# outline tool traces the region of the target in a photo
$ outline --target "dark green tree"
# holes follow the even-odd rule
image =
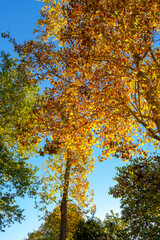
[[[84,219],[79,221],[79,223],[76,231],[74,236],[74,240],[98,240],[107,239],[107,233],[105,232],[105,228],[102,222],[99,218],[91,217],[93,218],[89,218],[85,221]]]
[[[104,221],[102,221],[98,218],[93,217],[89,218],[86,220],[84,219],[79,222],[77,229],[74,236],[74,240],[93,240],[91,239],[100,240],[125,240],[129,239],[128,236],[126,226],[126,224],[121,218],[118,214],[114,214],[112,210],[110,214],[106,214]]]
[[[160,174],[159,176],[160,168],[160,159],[159,155],[154,157],[142,158],[138,158],[131,160],[129,164],[120,168],[117,168],[118,171],[115,179],[118,183],[113,187],[111,187],[109,193],[113,195],[113,197],[121,199],[122,219],[126,222],[129,233],[129,239],[143,239],[148,240],[152,239],[157,240],[160,238]]]
[[[3,230],[7,226],[9,226],[16,221],[20,222],[24,218],[23,211],[16,203],[17,197],[24,197],[27,192],[29,196],[35,195],[37,186],[36,183],[36,170],[33,166],[29,165],[26,161],[31,153],[35,150],[39,139],[33,135],[35,121],[33,113],[33,108],[37,98],[38,87],[34,87],[27,83],[27,72],[19,70],[18,61],[12,58],[7,54],[1,52],[0,56],[1,60],[0,67],[0,230]],[[26,136],[26,132],[28,132],[28,137]]]
[[[118,213],[115,213],[111,210],[110,214],[107,213],[103,222],[105,229],[105,230],[107,234],[107,240],[125,240],[129,239],[129,237],[126,226],[128,225],[124,222],[124,221],[119,215]]]

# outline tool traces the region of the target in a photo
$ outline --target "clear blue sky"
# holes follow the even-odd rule
[[[33,31],[36,25],[35,24],[39,17],[39,11],[43,3],[35,0],[6,0],[1,2],[0,27],[0,33],[2,32],[9,31],[14,38],[20,43],[25,40],[34,39]],[[116,175],[115,166],[121,166],[124,164],[121,160],[115,159],[108,160],[102,163],[98,163],[97,158],[100,153],[97,149],[94,151],[94,155],[96,162],[94,173],[89,176],[91,189],[95,189],[95,201],[97,208],[96,216],[103,219],[106,213],[112,209],[116,212],[120,211],[120,205],[119,200],[111,198],[113,197],[108,194],[109,186],[113,186],[116,182],[111,179]],[[21,207],[25,209],[26,220],[21,224],[16,223],[11,227],[6,229],[5,233],[0,233],[0,240],[23,240],[25,235],[26,237],[28,232],[32,232],[33,229],[37,229],[40,224],[38,220],[38,211],[34,209],[34,200],[26,198],[24,199],[20,199],[18,202]],[[9,52],[12,56],[16,56],[13,52],[13,47],[8,43],[6,39],[0,38],[0,49]],[[32,158],[31,161],[34,164],[40,166],[42,158],[41,157],[37,158]]]

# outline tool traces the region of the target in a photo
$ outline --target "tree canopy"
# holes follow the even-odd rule
[[[117,169],[118,171],[116,176],[114,179],[118,182],[115,186],[110,188],[110,193],[116,198],[120,198],[121,202],[121,210],[122,218],[127,225],[128,230],[130,234],[130,239],[158,239],[160,232],[159,225],[160,227],[160,178],[159,174],[160,168],[160,159],[158,155],[154,157],[142,158],[137,158],[133,160],[127,165]]]
[[[118,213],[114,213],[112,209],[110,212],[111,213],[107,213],[103,222],[105,229],[105,231],[107,235],[107,240],[125,240],[129,239],[129,232],[127,228],[127,222],[124,221]]]
[[[18,60],[10,57],[10,55],[3,52],[1,52],[0,59],[1,57],[0,70],[0,117],[1,115],[0,124],[0,135],[3,140],[3,143],[16,154],[20,154],[24,156],[27,156],[32,153],[36,146],[39,139],[34,137],[32,133],[34,129],[34,116],[33,111],[34,105],[38,98],[38,93],[39,87],[36,85],[33,86],[31,83],[27,82],[27,75],[28,77],[27,69],[22,69],[20,68]]]
[[[157,0],[137,1],[107,1],[86,1],[82,0],[78,1],[62,1],[57,3],[45,0],[46,5],[42,9],[37,32],[37,43],[29,42],[25,46],[25,60],[32,70],[34,61],[34,68],[38,70],[37,76],[41,79],[45,77],[53,83],[54,87],[54,92],[58,92],[65,88],[64,93],[67,94],[70,92],[70,106],[76,106],[82,120],[86,127],[86,129],[89,124],[99,140],[99,144],[103,149],[103,156],[108,158],[109,154],[119,153],[122,158],[131,157],[138,146],[137,153],[144,153],[139,144],[153,140],[155,146],[159,146],[159,105],[159,42],[159,4]],[[54,38],[61,46],[60,50],[56,50],[52,41]],[[142,137],[136,139],[135,136],[139,131]],[[43,59],[43,63],[38,60]]]
[[[16,221],[20,222],[24,218],[22,209],[16,203],[17,197],[23,197],[27,192],[29,196],[35,195],[37,186],[36,183],[36,175],[35,177],[36,168],[26,162],[27,158],[32,152],[36,144],[35,138],[31,135],[26,140],[25,134],[25,130],[31,133],[32,107],[37,97],[37,89],[30,84],[28,85],[24,80],[26,76],[25,73],[18,70],[18,62],[3,52],[1,53],[0,76],[0,191],[0,230],[3,230],[7,226],[9,226]],[[27,144],[24,145],[25,140]],[[30,146],[31,142],[33,146]]]

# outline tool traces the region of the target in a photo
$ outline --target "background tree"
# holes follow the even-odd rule
[[[9,151],[3,143],[3,139],[0,142],[0,230],[4,230],[5,226],[9,226],[15,222],[15,221],[20,222],[24,219],[23,211],[17,203],[16,205],[16,201],[19,197],[24,198],[25,194],[28,194],[28,196],[33,197],[36,193],[38,186],[37,178],[35,174],[37,170],[31,165],[26,163],[26,159],[19,156],[15,158],[13,153]]]
[[[112,211],[111,210],[110,214],[106,214],[105,218],[103,222],[105,229],[105,231],[107,235],[107,240],[125,240],[129,239],[129,235],[127,227],[127,223],[116,213],[116,214]]]
[[[96,218],[93,216],[90,218],[80,220],[78,224],[77,229],[74,235],[74,240],[89,240],[94,239],[99,240],[103,239],[112,240],[125,240],[129,239],[128,236],[126,227],[126,223],[120,218],[118,214],[114,214],[112,210],[110,214],[106,214],[104,221],[99,220],[101,219]]]
[[[44,224],[42,224],[38,230],[28,234],[28,236],[27,240],[42,240],[40,239],[50,240],[54,239],[55,240],[59,240],[60,238],[60,232],[61,216],[60,209],[57,205],[51,213],[46,213],[46,214],[44,218]],[[67,237],[68,235],[67,239],[69,240],[73,239],[73,236],[77,228],[78,222],[82,219],[83,219],[84,214],[79,207],[71,202],[70,201],[68,208],[68,212]]]
[[[0,124],[0,134],[3,140],[3,143],[16,154],[20,154],[24,156],[31,153],[37,145],[39,139],[33,136],[34,129],[33,122],[37,120],[34,118],[33,109],[36,102],[38,98],[38,93],[39,87],[28,82],[28,74],[27,69],[21,69],[19,65],[18,60],[12,58],[7,54],[1,51],[0,59],[1,57],[0,70],[0,117],[1,115]]]
[[[127,234],[126,225],[123,221],[118,214],[114,214],[112,210],[110,214],[106,214],[105,220],[101,221],[100,219],[93,216],[86,218],[86,214],[76,205],[71,202],[70,201],[68,209],[68,235],[67,240],[89,240],[93,239],[98,240],[104,239],[111,240],[121,240],[119,239],[125,240],[129,239]],[[41,240],[39,239],[51,240],[49,239],[59,240],[60,234],[60,208],[56,206],[52,212],[46,214],[44,218],[45,222],[40,227],[38,230],[28,234],[28,238],[25,240]]]
[[[104,226],[100,219],[93,217],[91,218],[89,218],[86,220],[83,219],[79,221],[75,234],[73,239],[76,240],[91,240],[89,239],[98,240],[107,239],[107,234],[106,234]]]
[[[18,62],[7,54],[6,55],[3,51],[0,56],[1,57],[0,72],[0,191],[0,230],[3,230],[7,226],[9,226],[16,221],[20,222],[24,218],[23,211],[16,203],[17,197],[23,197],[27,192],[29,196],[34,196],[36,192],[36,178],[35,174],[36,170],[32,165],[26,163],[27,158],[34,148],[36,150],[36,138],[32,136],[32,132],[33,128],[31,128],[32,124],[32,109],[37,97],[37,93],[38,89],[25,82],[26,74],[18,69]],[[26,131],[31,134],[26,139]]]
[[[115,186],[110,188],[110,193],[113,197],[121,199],[122,219],[126,222],[129,233],[130,239],[158,239],[160,233],[159,229],[160,223],[160,188],[159,190],[160,180],[159,174],[160,166],[160,159],[158,155],[154,157],[142,158],[138,158],[131,160],[129,164],[120,168],[117,168],[118,172],[115,178],[117,182]]]

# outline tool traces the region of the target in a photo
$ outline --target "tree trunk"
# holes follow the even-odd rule
[[[67,234],[66,235],[67,231],[67,209],[68,197],[69,181],[71,166],[71,162],[69,161],[70,159],[68,158],[67,160],[65,172],[64,181],[63,194],[61,202],[61,221],[60,236],[60,240],[66,240]]]

